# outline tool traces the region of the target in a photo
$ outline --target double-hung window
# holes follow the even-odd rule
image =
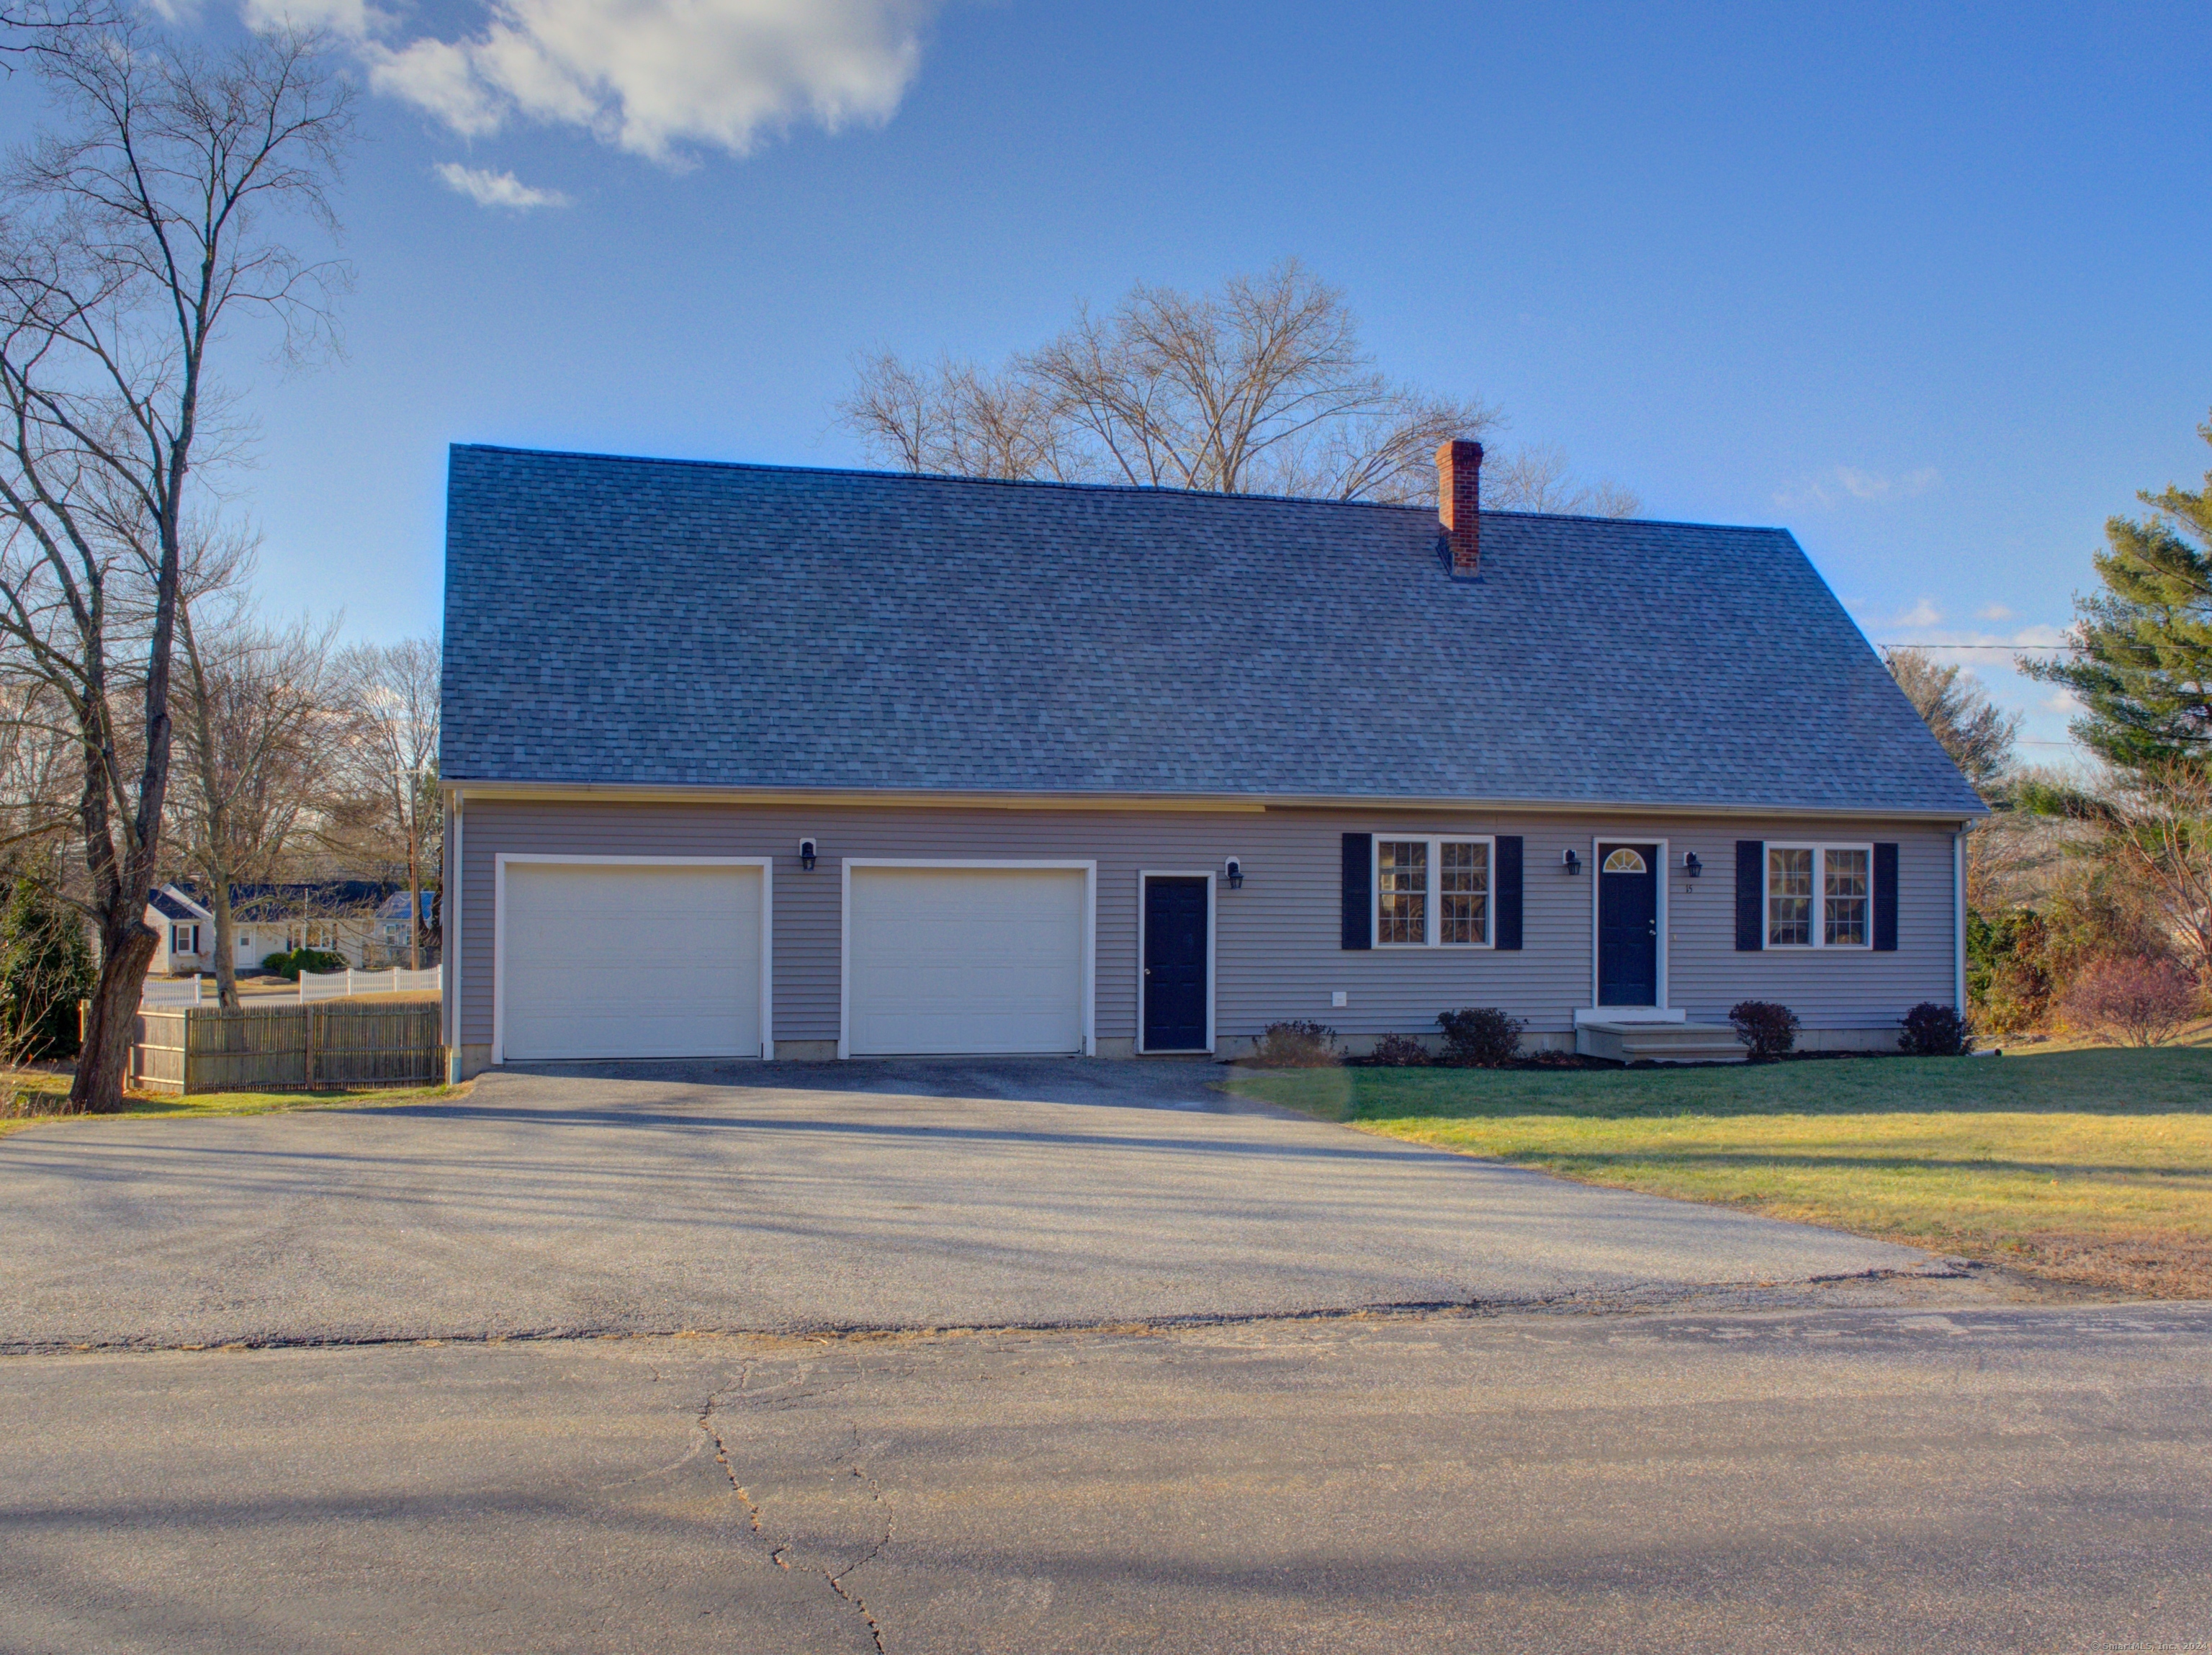
[[[1376,943],[1382,946],[1483,946],[1490,944],[1492,842],[1486,837],[1377,836],[1375,840]]]
[[[1766,849],[1766,943],[1769,947],[1869,947],[1871,944],[1871,845],[1777,844],[1770,842]]]

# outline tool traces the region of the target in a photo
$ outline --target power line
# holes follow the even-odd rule
[[[1952,643],[1929,641],[1888,641],[1878,643],[1875,647],[1884,648],[1911,648],[1933,650],[1955,650],[1970,649],[2002,650],[2015,653],[2035,651],[2059,651],[2079,652],[2086,647],[2076,644]]]

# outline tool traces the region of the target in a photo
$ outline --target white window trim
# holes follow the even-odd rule
[[[760,999],[761,1057],[773,1058],[773,858],[762,857],[599,855],[497,852],[495,857],[495,909],[493,917],[493,1032],[491,1063],[504,1063],[505,997],[507,967],[507,873],[509,864],[586,866],[724,867],[759,868],[762,875],[760,960]]]
[[[1494,949],[1497,888],[1496,835],[1378,831],[1372,834],[1370,845],[1370,946],[1376,950],[1428,949],[1461,951]],[[1419,842],[1428,845],[1429,885],[1425,910],[1425,940],[1416,943],[1383,942],[1381,936],[1380,849],[1384,843]],[[1480,843],[1488,847],[1483,940],[1471,943],[1444,943],[1438,940],[1441,910],[1441,847],[1447,843]]]
[[[1875,929],[1874,851],[1873,842],[1769,840],[1763,842],[1761,878],[1762,950],[1790,953],[1833,951],[1871,952]],[[1825,940],[1826,854],[1837,850],[1862,850],[1867,857],[1867,909],[1864,942],[1856,943],[1829,943]],[[1776,850],[1812,850],[1814,854],[1810,940],[1805,943],[1778,943],[1772,940],[1771,904],[1773,898],[1771,852]]]
[[[1095,1030],[1097,865],[1095,860],[847,857],[841,868],[840,996],[837,1056],[841,1061],[850,1057],[849,1042],[851,874],[855,868],[921,868],[1082,871],[1085,874],[1082,996],[1082,1056],[1096,1056],[1097,1043]]]
[[[1138,874],[1136,974],[1138,992],[1135,1050],[1141,1056],[1151,1051],[1145,1043],[1146,885],[1152,879],[1204,879],[1206,890],[1206,966],[1205,1045],[1200,1049],[1170,1048],[1162,1051],[1184,1053],[1199,1049],[1210,1055],[1216,1048],[1215,1007],[1216,1003],[1217,917],[1215,875],[1212,870],[1143,869]]]
[[[1590,937],[1590,1015],[1594,1020],[1668,1009],[1671,841],[1664,837],[1614,833],[1591,837],[1589,865],[1591,871]],[[1656,882],[1656,979],[1654,1006],[1650,1008],[1601,1006],[1601,966],[1600,897],[1603,875],[1601,846],[1618,848],[1625,845],[1638,849],[1649,845],[1656,847],[1656,864],[1649,871]]]

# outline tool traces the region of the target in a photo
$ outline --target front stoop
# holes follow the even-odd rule
[[[1689,1063],[1741,1062],[1746,1053],[1731,1026],[1680,1022],[1617,1021],[1580,1022],[1576,1031],[1577,1053],[1625,1062]]]

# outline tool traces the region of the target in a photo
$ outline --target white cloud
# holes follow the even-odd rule
[[[570,198],[561,192],[523,185],[512,172],[496,173],[448,162],[437,164],[433,171],[449,188],[485,207],[525,210],[543,207],[565,207],[571,204]]]
[[[1844,496],[1869,502],[1915,497],[1930,491],[1941,483],[1940,473],[1933,467],[1921,467],[1896,478],[1838,464],[1827,472],[1808,477],[1778,490],[1772,496],[1777,505],[1784,508],[1809,505],[1827,508],[1835,506]]]
[[[367,3],[367,0],[243,0],[242,15],[248,25],[257,29],[290,27],[302,30],[324,29],[347,40],[359,40],[390,21],[388,15]]]
[[[2014,618],[2014,612],[2006,605],[2000,603],[1991,603],[1976,610],[1977,618],[1994,623],[1999,623]]]
[[[1899,627],[1922,629],[1940,625],[1943,619],[1942,611],[1924,597],[1911,609],[1895,617],[1893,624]]]
[[[248,17],[310,16],[356,42],[375,90],[415,103],[465,137],[489,134],[515,120],[584,127],[608,143],[660,161],[677,161],[690,145],[748,154],[763,137],[809,119],[832,131],[852,122],[882,122],[894,113],[919,65],[919,30],[934,0],[490,0],[489,20],[478,32],[454,42],[426,36],[394,43],[391,20],[363,0],[244,0]]]

